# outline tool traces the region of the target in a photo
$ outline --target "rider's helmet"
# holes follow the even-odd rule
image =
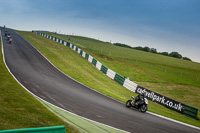
[[[144,89],[141,94],[145,96],[146,95],[146,91]]]

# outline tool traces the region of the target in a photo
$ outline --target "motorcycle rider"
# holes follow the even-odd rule
[[[144,90],[143,89],[142,93],[141,93],[135,98],[135,102],[134,102],[137,108],[138,102],[142,99],[144,99],[146,95],[146,91]]]
[[[8,33],[6,32],[8,31],[5,31],[5,35],[6,37]]]
[[[10,36],[11,37],[9,33],[7,36],[7,40],[9,40]]]
[[[13,39],[12,37],[9,37],[9,41],[10,45]]]

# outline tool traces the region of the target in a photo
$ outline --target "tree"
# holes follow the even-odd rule
[[[123,47],[132,48],[131,46],[124,44],[118,43],[114,43],[114,45]]]
[[[151,48],[150,51],[152,53],[157,53],[157,49],[155,48]]]
[[[183,60],[187,60],[192,61],[191,59],[187,57],[183,57]]]
[[[136,47],[132,47],[135,49],[144,51],[142,50],[144,49],[140,46]]]
[[[169,56],[169,53],[167,52],[161,52],[160,54],[162,55]]]
[[[150,48],[146,46],[142,49],[145,50],[143,51],[150,52]]]
[[[171,52],[169,55],[169,56],[181,59],[182,58],[182,54],[181,56],[178,52]]]

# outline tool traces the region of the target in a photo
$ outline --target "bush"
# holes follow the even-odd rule
[[[182,57],[182,55],[177,52],[171,52],[169,55],[169,56],[181,59]]]

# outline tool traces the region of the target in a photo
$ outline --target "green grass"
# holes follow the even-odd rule
[[[132,49],[115,46],[109,43],[101,42],[101,41],[83,37],[74,36],[56,35],[52,33],[46,33],[45,33],[59,38],[68,41],[67,39],[70,37],[71,41],[76,45],[91,55],[96,59],[109,68],[113,70],[123,76],[129,77],[133,81],[137,83],[142,86],[171,98],[184,103],[195,107],[200,108],[200,103],[199,105],[200,98],[200,94],[198,93],[200,90],[200,78],[198,82],[198,77],[200,77],[200,64],[194,62],[188,61],[151,53],[136,50]],[[104,51],[112,51],[109,57],[109,52],[105,52],[100,53],[99,49],[104,49]],[[125,55],[127,57],[122,59]],[[134,60],[137,59],[137,61]]]
[[[123,133],[125,132],[106,126],[107,125],[102,125],[102,124],[91,121],[87,119],[84,119],[76,115],[65,111],[58,108],[56,108],[56,107],[41,100],[41,101],[45,107],[46,107],[56,114],[59,117],[77,129],[82,133],[94,133],[92,132],[99,133],[103,133],[107,132],[112,133]]]
[[[66,47],[53,41],[30,32],[26,32],[18,31],[18,32],[37,48],[40,51],[56,66],[62,71],[71,77],[88,86],[98,91],[107,95],[123,102],[126,102],[126,100],[130,99],[131,94],[135,96],[137,95],[124,88],[104,75],[83,58],[75,52],[68,47]],[[132,78],[130,74],[134,73],[136,77],[141,77],[142,74],[149,81],[144,82],[142,78],[138,81],[134,81],[140,85],[148,88],[157,92],[161,92],[161,94],[165,94],[169,97],[181,102],[183,101],[185,103],[193,106],[196,105],[195,107],[199,107],[199,94],[194,94],[199,91],[199,87],[194,85],[188,85],[176,84],[173,82],[166,81],[165,77],[161,78],[157,75],[153,74],[146,69],[138,65],[134,65],[134,63],[129,63],[126,59],[125,61],[116,59],[112,57],[105,56],[107,55],[102,55],[97,52],[90,50],[86,49],[86,46],[83,46],[80,48],[86,51],[109,68],[122,75],[124,75]],[[149,111],[165,116],[187,123],[200,127],[200,120],[194,120],[176,112],[170,110],[164,107],[153,102],[150,102],[149,107]],[[183,99],[180,95],[188,96],[192,99]],[[187,91],[183,91],[179,94],[178,90],[183,88]],[[104,45],[110,45],[107,47],[113,47],[113,45],[107,43]],[[180,69],[191,69],[186,67],[189,65],[185,65],[185,68]],[[157,81],[152,82],[151,79],[152,78]],[[82,45],[78,43],[78,48]],[[69,38],[65,37],[65,41]],[[92,42],[90,47],[93,46]],[[175,89],[177,91],[171,91]],[[91,40],[86,38],[86,40]],[[103,42],[97,41],[99,43]],[[93,40],[92,41],[97,42]]]
[[[66,127],[66,132],[73,133],[78,132],[76,130],[56,116],[42,105],[42,104],[21,87],[14,79],[9,73],[3,62],[2,52],[0,55],[0,130],[16,129],[23,128],[45,127],[52,126],[65,125]],[[1,48],[0,46],[0,50],[1,52]]]
[[[74,36],[56,35],[52,33],[46,33],[52,35],[61,39],[66,40],[70,37],[72,42],[83,50],[87,52],[107,66],[112,67],[114,71],[118,71],[119,74],[129,77],[130,79],[134,81],[168,83],[183,84],[195,86],[200,87],[200,63],[197,63],[189,61],[178,59],[157,54],[150,53],[136,50],[135,49],[125,48],[117,46],[97,40],[82,37]],[[129,70],[127,71],[125,70],[121,71],[120,64],[126,65]]]

